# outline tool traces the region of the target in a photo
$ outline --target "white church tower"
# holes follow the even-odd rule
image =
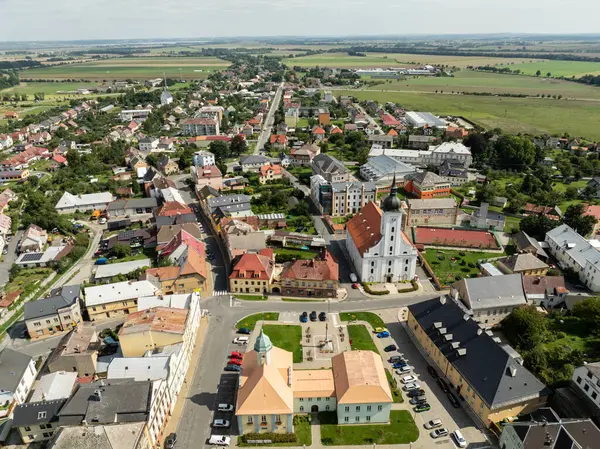
[[[164,79],[164,88],[160,98],[161,106],[170,105],[173,101],[173,97],[171,93],[169,92],[167,88],[166,77]]]

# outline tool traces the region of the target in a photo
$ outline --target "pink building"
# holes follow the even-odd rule
[[[223,186],[222,182],[223,180],[222,175],[220,171],[216,165],[209,165],[204,167],[200,167],[192,166],[192,176],[194,180],[196,185],[196,189],[199,190],[206,185],[218,190],[221,190]]]

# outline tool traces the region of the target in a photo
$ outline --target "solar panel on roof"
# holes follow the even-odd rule
[[[32,262],[37,261],[41,259],[43,255],[43,253],[27,253],[29,254],[24,254],[22,259],[20,260],[23,262]]]
[[[134,230],[126,230],[128,231],[123,231],[118,234],[118,240],[131,240],[136,235],[136,231]]]

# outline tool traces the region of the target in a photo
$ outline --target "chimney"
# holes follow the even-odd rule
[[[445,305],[446,303],[446,297],[443,295],[441,295],[439,300],[441,305]]]
[[[478,327],[477,334],[478,336],[482,334],[483,333],[483,329],[479,328]]]
[[[95,391],[94,389],[94,394],[95,398],[97,401],[101,401],[102,399],[102,393],[100,389],[96,389]]]
[[[515,377],[517,372],[517,367],[515,366],[510,366],[509,369],[511,377]]]

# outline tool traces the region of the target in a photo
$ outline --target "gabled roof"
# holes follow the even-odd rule
[[[503,307],[521,305],[525,305],[526,303],[520,274],[510,274],[502,276],[489,276],[478,278],[463,279],[454,283],[453,286],[457,286],[464,285],[465,296],[460,299],[471,309],[474,310],[486,309],[494,307]]]
[[[526,295],[543,295],[549,292],[551,295],[558,294],[562,294],[569,293],[565,286],[564,276],[529,276],[523,275],[522,280],[523,288]]]
[[[0,353],[0,389],[5,391],[14,393],[25,373],[28,368],[29,364],[32,360],[31,356],[22,353],[5,347]]]
[[[184,215],[193,214],[193,211],[187,206],[178,202],[174,201],[166,202],[157,210],[156,216],[160,216],[164,217],[165,216],[170,217],[180,215]]]
[[[234,264],[232,271],[229,277],[232,279],[242,278],[264,280],[270,280],[274,267],[274,261],[272,257],[261,254],[245,253]]]
[[[185,324],[188,314],[188,310],[163,307],[157,307],[129,314],[119,332],[119,336],[135,334],[139,333],[144,334],[148,332],[157,332],[183,335],[185,331]]]
[[[66,399],[57,399],[59,400],[54,400],[34,402],[30,402],[18,405],[15,409],[12,423],[13,427],[36,426],[42,424],[46,424],[58,421],[58,414],[60,410],[66,402]]]
[[[393,399],[380,354],[368,350],[355,350],[343,352],[331,358],[337,400],[338,404],[385,403],[392,403]]]
[[[297,260],[287,266],[280,275],[281,279],[308,280],[322,281],[335,280],[339,280],[338,263],[329,251],[325,250],[324,255],[322,260],[318,260],[314,259],[310,260]]]
[[[545,263],[540,260],[532,254],[528,253],[524,253],[522,254],[514,254],[499,260],[499,262],[503,263],[507,268],[516,273],[531,270],[536,270],[548,268],[549,266]]]
[[[448,184],[448,181],[436,174],[428,171],[418,172],[420,173],[411,174],[406,177],[407,180],[412,180],[413,183],[422,186],[435,186],[438,184]]]
[[[64,286],[53,293],[50,297],[40,299],[36,301],[30,301],[25,303],[24,308],[24,319],[28,320],[56,314],[58,310],[71,306],[78,301],[80,294],[80,285]]]
[[[313,166],[319,167],[321,171],[326,173],[345,174],[349,172],[349,171],[344,164],[334,157],[327,154],[320,154],[315,156],[312,162]]]
[[[380,234],[382,213],[381,209],[373,202],[370,202],[347,222],[346,228],[358,250],[361,255],[377,244],[381,238],[381,232]]]

